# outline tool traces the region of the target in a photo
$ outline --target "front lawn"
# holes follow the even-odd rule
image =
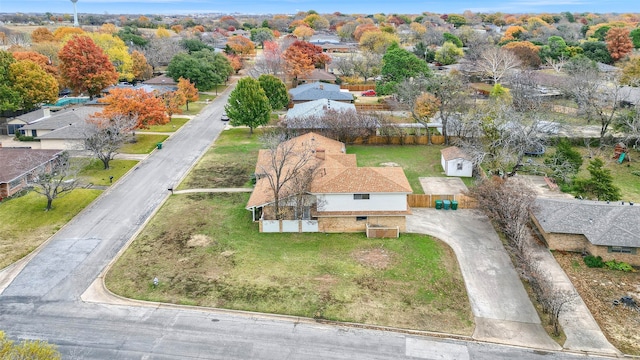
[[[45,197],[32,191],[25,196],[14,198],[0,202],[0,252],[0,269],[5,267],[25,256],[36,248],[69,221],[100,194],[101,190],[76,189],[67,195],[53,201],[53,209],[49,211],[44,211],[47,201]]]
[[[105,170],[102,162],[97,159],[92,159],[90,163],[82,169],[82,171],[77,175],[83,184],[89,184],[107,186],[116,181],[120,178],[139,162],[136,160],[126,160],[114,159],[109,162],[110,168]],[[113,176],[112,180],[109,179]]]
[[[166,135],[144,134],[136,134],[135,136],[136,142],[130,142],[123,145],[119,150],[120,153],[129,154],[148,154],[156,148],[157,143],[163,142],[169,137]]]
[[[213,145],[179,186],[178,189],[203,188],[222,188],[251,186],[250,177],[254,171],[258,152],[261,146],[259,139],[262,129],[256,129],[251,137],[247,129],[237,128],[223,131]]]
[[[150,126],[149,129],[143,130],[146,132],[174,132],[176,131],[189,121],[189,118],[179,117],[172,117],[170,121],[167,124]]]
[[[472,315],[463,280],[453,251],[443,243],[424,235],[404,234],[398,239],[367,239],[363,233],[351,234],[260,234],[248,211],[244,209],[249,195],[245,193],[227,194],[188,194],[174,195],[170,198],[118,261],[107,275],[106,284],[110,290],[122,296],[145,300],[253,311],[425,330],[440,331],[471,335],[473,328]],[[157,276],[160,286],[154,287],[152,281]]]

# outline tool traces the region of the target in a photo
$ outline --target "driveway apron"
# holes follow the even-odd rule
[[[475,210],[442,210],[419,208],[412,208],[413,215],[407,218],[407,232],[427,234],[442,240],[452,247],[457,257],[466,286],[475,319],[476,327],[473,335],[474,339],[542,349],[557,350],[562,348],[550,338],[542,326],[540,319],[525,290],[502,243],[486,216]]]

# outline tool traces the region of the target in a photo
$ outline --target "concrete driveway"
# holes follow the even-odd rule
[[[527,294],[513,266],[511,261],[498,236],[485,215],[476,210],[441,210],[421,208],[412,208],[413,215],[407,217],[407,232],[426,234],[439,238],[452,247],[458,259],[475,318],[476,327],[473,335],[474,339],[542,349],[557,350],[562,348],[548,336],[541,324],[540,319]]]

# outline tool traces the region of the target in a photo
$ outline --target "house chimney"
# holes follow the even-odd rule
[[[321,148],[317,148],[316,151],[316,158],[323,160],[325,160],[325,150]]]
[[[51,116],[50,111],[50,109],[48,108],[43,108],[43,118],[47,118]]]

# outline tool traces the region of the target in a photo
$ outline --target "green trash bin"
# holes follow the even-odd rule
[[[457,210],[458,206],[458,202],[454,200],[454,201],[451,202],[451,209],[453,210]]]
[[[162,143],[157,143],[157,149],[162,149]]]
[[[435,203],[435,208],[438,209],[442,209],[443,205],[443,204],[442,200],[436,200]]]
[[[443,209],[445,210],[449,210],[450,208],[451,203],[450,200],[443,200]]]

